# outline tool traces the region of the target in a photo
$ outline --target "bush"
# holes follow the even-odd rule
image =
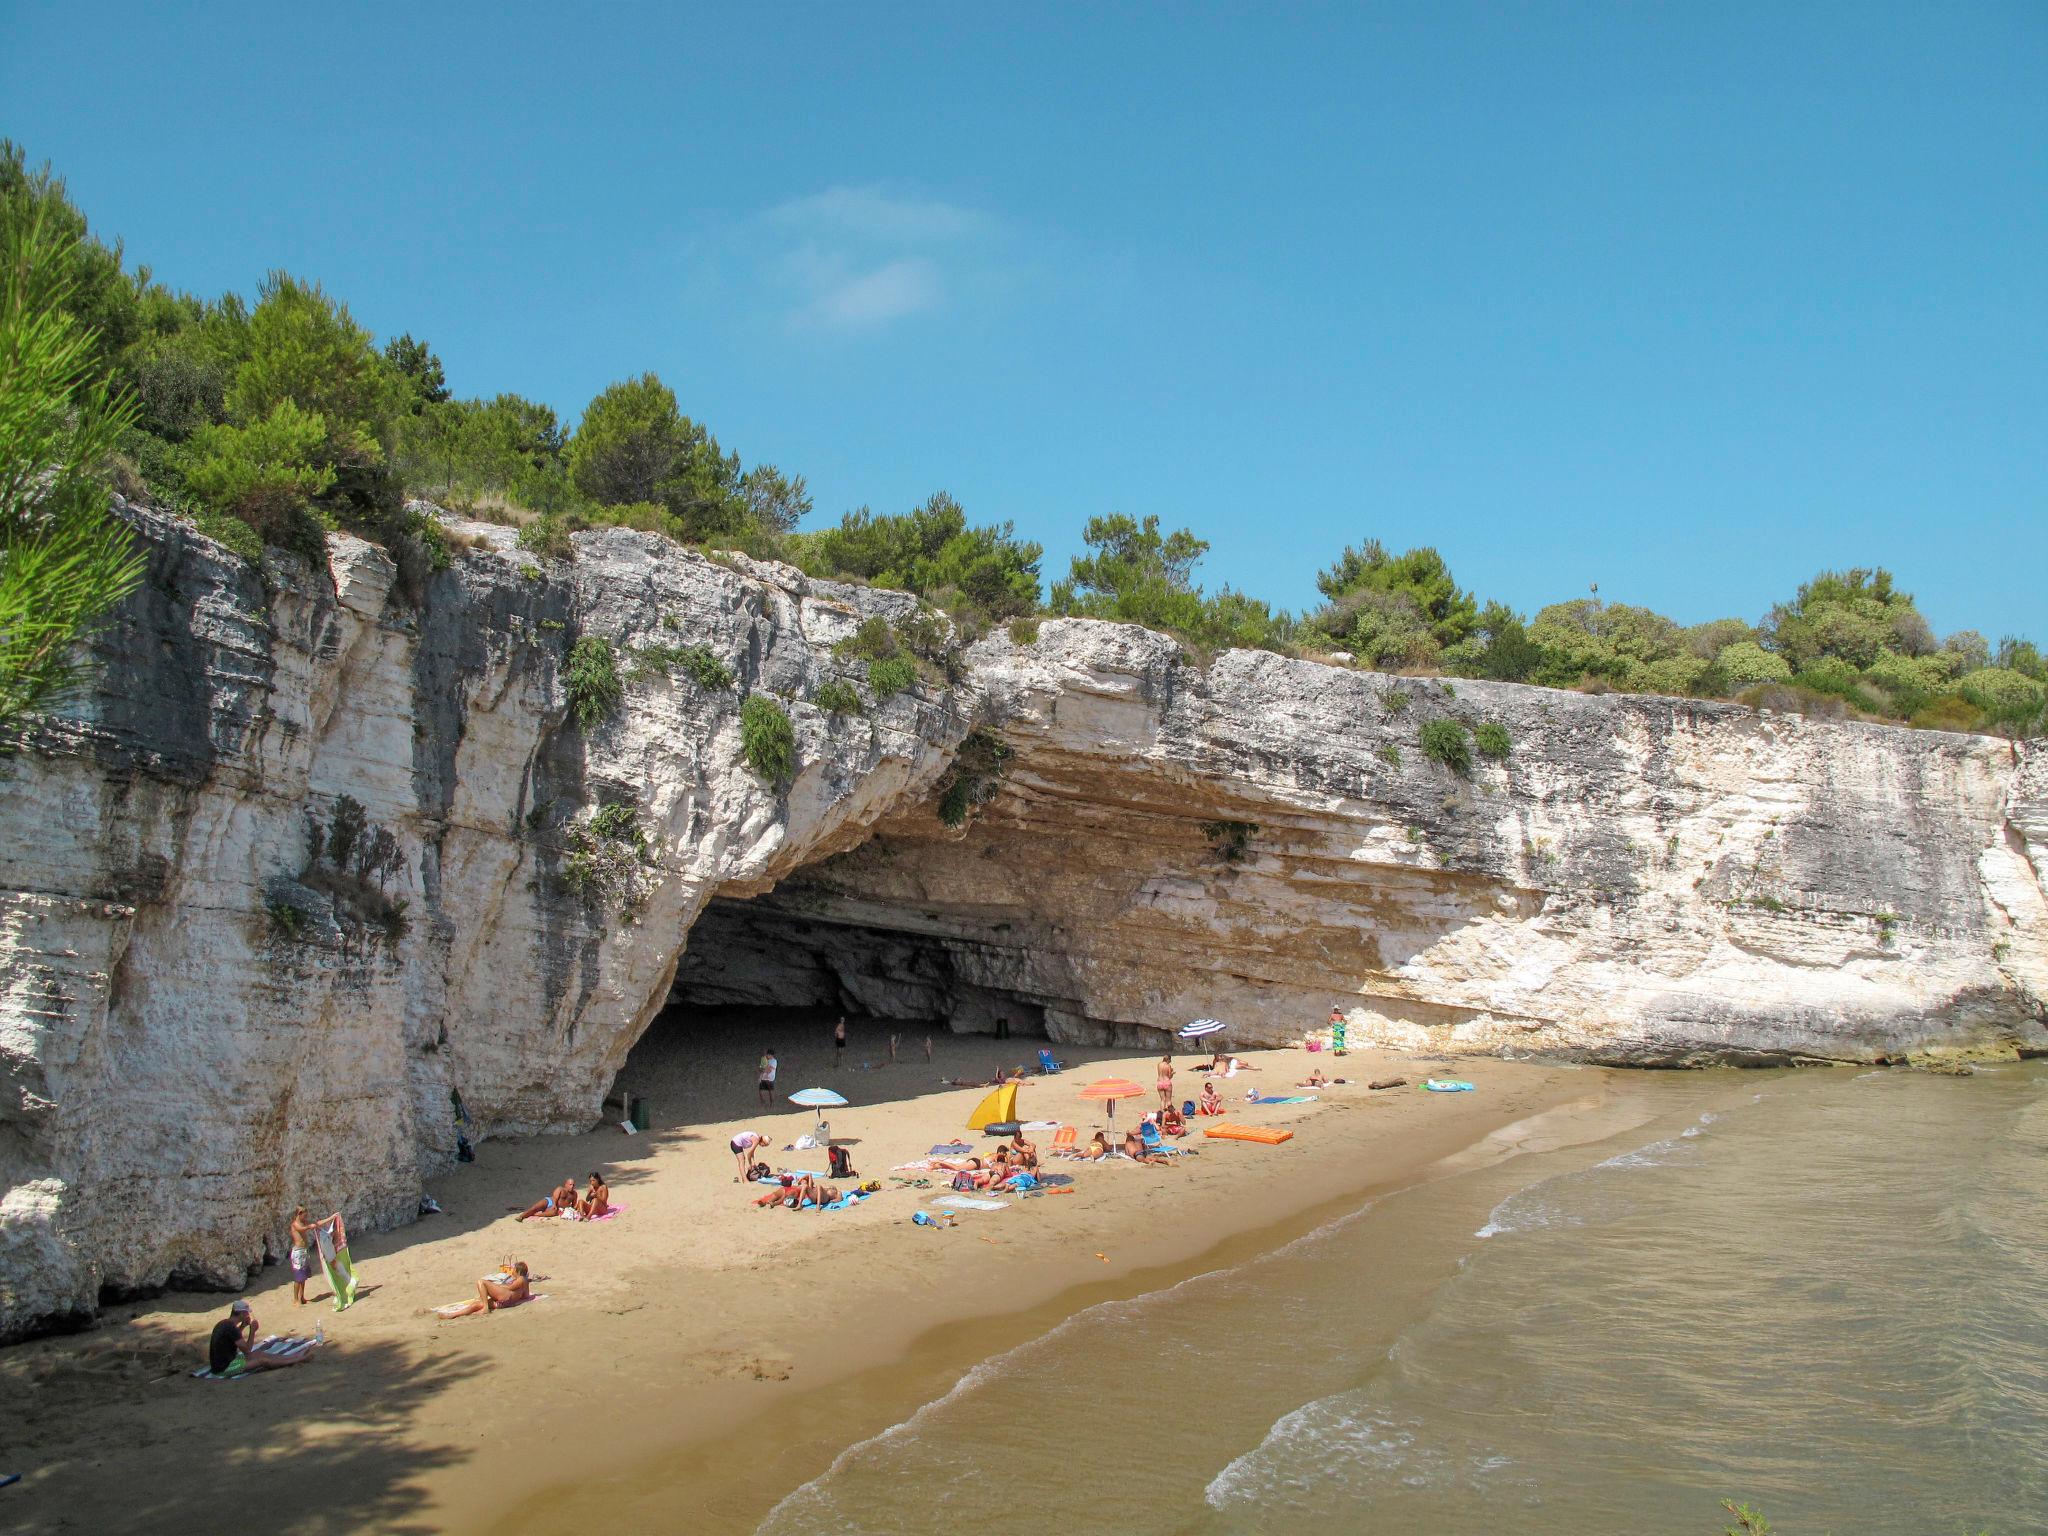
[[[894,658],[903,649],[896,633],[885,618],[878,615],[863,619],[853,634],[838,641],[832,649],[836,656],[874,661]]]
[[[185,489],[209,510],[238,516],[251,498],[287,495],[306,500],[327,490],[336,479],[332,467],[314,463],[328,439],[324,418],[287,400],[279,402],[265,418],[248,426],[206,425],[193,433],[181,466]]]
[[[679,669],[691,682],[709,691],[729,690],[736,680],[732,671],[716,654],[701,643],[685,646],[657,645],[643,647],[636,651],[633,676],[636,680],[664,675]]]
[[[1435,719],[1424,723],[1420,735],[1420,744],[1425,755],[1458,773],[1470,771],[1471,759],[1468,732],[1462,723],[1449,719]]]
[[[517,539],[518,547],[544,559],[567,560],[573,558],[574,549],[567,526],[557,517],[544,515],[521,529]]]
[[[977,727],[967,735],[956,754],[951,775],[938,803],[938,816],[945,825],[955,827],[963,825],[971,813],[996,793],[1012,751],[992,730]]]
[[[743,705],[741,722],[743,752],[750,766],[766,783],[779,788],[793,778],[795,765],[795,735],[789,716],[782,706],[764,695],[756,694],[748,697]]]
[[[2016,670],[1992,667],[1969,672],[1958,680],[1955,690],[1967,700],[1990,714],[2029,705],[2038,705],[2048,692],[2044,685]]]
[[[1375,754],[1381,762],[1391,768],[1398,769],[1402,766],[1402,755],[1398,746],[1391,743],[1387,743],[1378,748]]]
[[[1242,861],[1246,855],[1250,839],[1259,832],[1258,824],[1232,820],[1217,820],[1204,823],[1201,829],[1213,849],[1224,862],[1234,864]]]
[[[1792,675],[1790,666],[1783,657],[1765,650],[1753,641],[1745,640],[1725,646],[1716,654],[1715,665],[1730,688],[1739,689],[1763,683],[1786,682]]]
[[[868,682],[878,702],[886,699],[909,688],[916,680],[917,674],[915,662],[909,656],[899,655],[893,657],[870,661],[867,668]]]
[[[830,679],[817,689],[812,701],[815,706],[835,715],[855,714],[861,711],[861,700],[857,691],[852,685],[841,679]]]
[[[633,806],[622,802],[606,803],[588,817],[572,823],[567,832],[569,848],[559,867],[560,884],[596,907],[634,913],[645,900],[651,884],[647,871],[651,858]]]
[[[1497,722],[1488,721],[1478,726],[1474,733],[1474,742],[1481,755],[1496,761],[1507,759],[1512,749],[1511,737],[1506,727]]]
[[[1935,698],[1912,713],[1910,724],[1917,728],[1967,733],[1978,731],[1982,722],[1982,712],[1963,698],[1950,694]]]
[[[564,678],[571,715],[580,729],[589,731],[615,712],[623,698],[623,688],[611,642],[600,636],[584,636],[576,641],[570,652]]]
[[[1039,636],[1040,624],[1036,618],[1019,618],[1011,621],[1008,627],[1008,634],[1013,643],[1020,646],[1027,646],[1035,643]]]

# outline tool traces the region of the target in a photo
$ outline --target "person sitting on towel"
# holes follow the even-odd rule
[[[1317,1088],[1328,1085],[1329,1080],[1317,1068],[1312,1070],[1310,1078],[1297,1084],[1302,1087]]]
[[[552,1217],[560,1215],[563,1211],[576,1209],[578,1201],[576,1185],[573,1176],[569,1176],[546,1197],[518,1214],[515,1219],[522,1221],[536,1217]]]
[[[1170,1104],[1161,1113],[1159,1124],[1161,1130],[1166,1136],[1183,1137],[1187,1134],[1184,1120],[1178,1108]]]
[[[599,1172],[593,1170],[589,1176],[589,1186],[586,1195],[576,1203],[577,1210],[585,1220],[605,1215],[610,1210],[608,1186]]]
[[[477,1283],[477,1298],[443,1314],[450,1318],[490,1312],[522,1303],[531,1296],[529,1268],[524,1261],[513,1261],[508,1279],[501,1281],[493,1277],[482,1277]]]
[[[1013,1134],[1010,1145],[1012,1161],[1028,1169],[1037,1167],[1037,1145],[1026,1138],[1021,1127]]]
[[[254,1351],[258,1324],[247,1299],[238,1299],[232,1303],[227,1316],[216,1322],[210,1333],[208,1348],[208,1368],[217,1376],[297,1364],[300,1357],[282,1358]]]
[[[1220,1096],[1213,1081],[1205,1083],[1198,1107],[1198,1114],[1205,1116],[1221,1115],[1224,1111]]]

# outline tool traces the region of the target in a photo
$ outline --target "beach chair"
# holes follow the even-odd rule
[[[1148,1120],[1141,1122],[1139,1127],[1140,1139],[1146,1151],[1176,1156],[1183,1150],[1170,1144],[1156,1124]]]
[[[1050,1147],[1052,1151],[1072,1150],[1076,1147],[1077,1129],[1074,1125],[1061,1125],[1056,1130],[1050,1142]]]
[[[1049,1048],[1041,1048],[1038,1052],[1039,1068],[1041,1075],[1051,1075],[1062,1071],[1062,1064],[1055,1060]]]

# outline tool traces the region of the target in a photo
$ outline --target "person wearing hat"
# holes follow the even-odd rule
[[[211,1332],[208,1349],[208,1367],[216,1375],[233,1375],[248,1371],[298,1363],[298,1356],[287,1359],[253,1352],[258,1324],[247,1299],[238,1299],[232,1303],[228,1315],[216,1323]]]

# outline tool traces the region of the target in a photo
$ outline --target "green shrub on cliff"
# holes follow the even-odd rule
[[[1466,727],[1456,720],[1441,718],[1425,722],[1420,731],[1420,746],[1425,755],[1458,773],[1468,772],[1471,764],[1470,744]]]
[[[762,694],[753,694],[744,701],[741,718],[743,754],[753,771],[771,786],[780,788],[793,777],[795,765],[795,734],[789,715],[780,704]]]
[[[588,635],[577,640],[571,649],[564,673],[564,684],[571,716],[580,730],[590,731],[614,712],[623,699],[623,687],[618,670],[615,652],[610,642],[602,636]]]
[[[816,707],[834,715],[857,714],[861,709],[861,701],[857,690],[844,680],[834,678],[820,685],[813,697],[812,702]]]
[[[1482,756],[1497,761],[1507,759],[1512,749],[1512,739],[1506,727],[1498,722],[1490,721],[1478,726],[1474,732],[1474,744]]]

